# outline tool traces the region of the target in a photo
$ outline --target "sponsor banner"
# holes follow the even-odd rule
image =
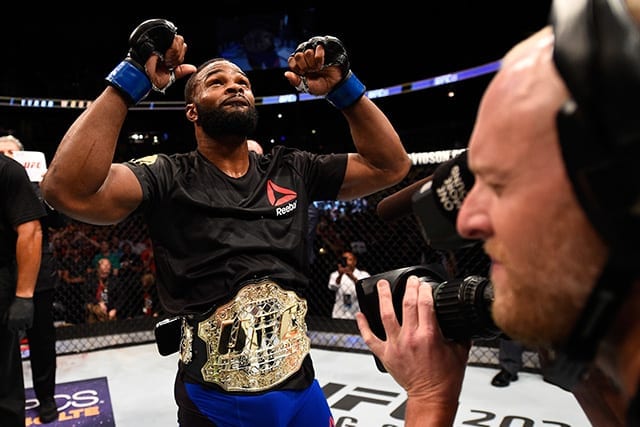
[[[75,427],[90,426],[115,427],[114,418],[108,384],[106,376],[92,379],[56,384],[56,391],[55,398],[59,412],[58,420],[45,425],[53,427]],[[37,411],[39,403],[32,388],[25,389],[26,407],[25,427],[41,425]]]
[[[29,177],[32,182],[41,182],[42,177],[47,170],[46,160],[43,152],[33,151],[14,151],[12,157],[24,166],[27,172]]]

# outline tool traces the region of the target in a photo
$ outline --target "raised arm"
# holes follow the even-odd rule
[[[66,133],[61,142],[41,183],[41,187],[44,198],[57,210],[73,218],[90,223],[103,224],[115,223],[124,218],[140,203],[142,195],[141,187],[132,172],[125,166],[112,163],[119,133],[127,113],[128,105],[115,88],[107,87],[99,97],[79,116]]]
[[[107,77],[108,86],[99,96],[75,121],[64,136],[41,183],[41,189],[46,201],[59,211],[75,219],[96,224],[111,224],[122,220],[138,206],[142,199],[142,189],[135,175],[125,165],[112,163],[120,132],[130,106],[142,100],[152,88],[156,90],[166,89],[174,80],[193,72],[195,66],[182,64],[186,50],[183,36],[177,34],[174,25],[166,20],[155,19],[146,21],[136,28],[130,38],[130,49],[126,58]]]
[[[353,106],[346,108],[342,111],[348,122],[353,140],[358,152],[349,154],[349,158],[345,178],[339,194],[339,199],[351,199],[364,196],[389,187],[398,183],[406,176],[411,166],[411,162],[397,133],[383,112],[367,97],[363,96]]]
[[[333,105],[341,110],[348,122],[357,153],[350,153],[345,178],[338,199],[351,199],[368,195],[396,184],[404,178],[410,169],[411,162],[396,131],[384,113],[369,99],[365,96],[365,87],[351,71],[347,54],[340,40],[332,36],[312,37],[308,42],[301,43],[289,59],[290,70],[284,74],[291,84],[301,91],[324,97]]]

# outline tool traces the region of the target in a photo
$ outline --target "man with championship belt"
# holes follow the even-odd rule
[[[47,202],[74,219],[95,224],[114,224],[137,212],[146,218],[154,248],[159,296],[165,310],[179,319],[180,360],[175,386],[179,425],[187,426],[243,425],[325,427],[333,425],[330,409],[315,376],[306,324],[307,238],[308,205],[314,200],[337,199],[346,200],[365,196],[401,182],[411,165],[397,132],[380,109],[364,95],[365,87],[352,72],[342,41],[330,36],[314,37],[298,46],[289,59],[285,77],[297,90],[324,97],[343,113],[349,125],[358,153],[319,155],[278,145],[261,157],[248,151],[247,138],[256,129],[257,113],[250,80],[237,65],[217,57],[197,67],[183,63],[188,46],[171,21],[152,19],[141,24],[131,33],[129,54],[106,78],[108,86],[69,129],[58,148],[41,186]],[[198,149],[184,154],[160,154],[112,165],[118,137],[129,108],[144,99],[151,90],[164,92],[175,80],[191,74],[185,86],[186,118],[193,123]]]

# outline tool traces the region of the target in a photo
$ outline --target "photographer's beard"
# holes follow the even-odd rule
[[[240,110],[228,111],[223,108],[211,107],[195,103],[198,114],[198,119],[196,122],[209,137],[216,138],[231,135],[248,136],[252,135],[256,130],[258,119],[258,114],[255,106],[251,106],[246,110]]]
[[[536,226],[529,229],[536,231],[537,236],[519,236],[520,241],[527,241],[525,245],[511,245],[504,241],[489,241],[485,248],[500,260],[500,273],[492,276],[495,297],[492,312],[495,323],[510,337],[532,347],[539,346],[546,347],[562,345],[568,338],[603,268],[607,254],[606,247],[575,200],[557,206],[552,215],[554,221],[546,221],[546,228],[542,234]]]

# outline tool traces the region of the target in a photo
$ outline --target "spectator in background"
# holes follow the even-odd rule
[[[88,290],[89,294],[87,307],[87,322],[91,323],[115,320],[118,316],[118,308],[123,299],[121,284],[118,277],[114,273],[109,258],[101,258],[98,262],[95,274],[90,277],[88,283]]]
[[[88,259],[82,255],[80,250],[81,242],[72,242],[70,245],[66,255],[60,262],[61,266],[60,274],[61,278],[61,285],[58,291],[58,300],[62,302],[65,322],[73,324],[77,324],[84,323],[86,319],[85,310],[87,287],[87,275],[90,268],[90,263]]]
[[[140,253],[140,257],[143,263],[143,273],[150,273],[156,276],[156,268],[153,247],[151,240],[148,236],[144,241],[145,245],[145,249]]]
[[[25,330],[29,348],[29,354],[34,392],[39,403],[38,412],[41,423],[49,423],[55,421],[58,417],[57,405],[54,397],[55,391],[56,359],[56,332],[54,322],[53,304],[58,276],[57,267],[50,238],[53,229],[61,228],[64,223],[60,214],[49,207],[43,200],[37,182],[32,182],[32,186],[46,212],[46,216],[41,218],[42,241],[41,245],[42,249],[40,267],[33,296],[33,325]],[[14,152],[24,150],[23,144],[13,136],[0,137],[0,153],[12,157]]]
[[[143,273],[144,265],[140,255],[133,253],[132,246],[129,242],[125,242],[122,246],[122,254],[120,258],[120,268],[118,272],[118,276],[122,287],[123,294],[127,296],[121,307],[120,318],[131,318],[140,315],[139,301],[143,298],[140,284]]]
[[[72,232],[71,243],[77,243],[80,253],[91,261],[96,252],[100,250],[100,240],[96,234],[96,228],[86,223],[76,222],[71,224],[69,228]],[[87,273],[91,272],[91,266],[89,262],[89,269]]]
[[[32,326],[34,311],[33,297],[41,262],[42,248],[42,228],[40,220],[46,213],[30,181],[26,171],[22,165],[4,154],[0,154],[0,233],[0,424],[4,427],[25,427],[25,393],[21,354],[19,345],[20,333]]]
[[[93,256],[91,263],[91,270],[94,271],[98,268],[98,262],[103,258],[108,258],[110,262],[113,274],[117,276],[120,265],[120,258],[116,250],[112,249],[111,244],[108,240],[100,240],[100,246],[99,251]]]
[[[368,272],[357,268],[358,260],[356,255],[350,251],[344,251],[339,262],[336,270],[332,272],[329,278],[328,287],[335,292],[335,300],[332,312],[332,317],[336,319],[355,319],[355,313],[359,312],[360,310],[356,292],[356,281],[371,276]]]
[[[114,233],[114,234],[111,235],[110,242],[110,249],[113,254],[119,259],[121,258],[123,253],[123,249],[122,248],[124,244],[123,242],[118,235]]]
[[[155,283],[155,276],[151,273],[146,273],[141,276],[140,283],[141,281],[143,303],[142,310],[143,316],[158,317],[162,312]]]

